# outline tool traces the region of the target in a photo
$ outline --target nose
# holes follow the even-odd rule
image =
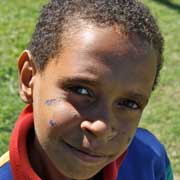
[[[81,123],[81,128],[84,132],[85,131],[90,134],[99,139],[101,139],[105,141],[109,141],[110,140],[116,135],[115,131],[113,131],[113,129],[110,124],[110,123],[100,120],[90,121],[89,121],[86,120]]]

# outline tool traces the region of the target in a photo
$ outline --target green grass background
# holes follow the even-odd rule
[[[161,75],[160,84],[152,95],[149,105],[146,109],[141,122],[141,126],[148,128],[150,130],[159,138],[166,148],[172,163],[175,175],[175,180],[180,180],[180,34],[180,0],[143,0],[147,6],[148,5],[157,19],[166,41],[164,54],[165,60]],[[26,48],[34,28],[39,9],[47,0],[41,0],[0,0],[0,155],[1,155],[8,150],[8,145],[10,134],[18,115],[24,106],[24,105],[20,100],[18,96],[17,71],[16,66],[18,57],[22,50]]]

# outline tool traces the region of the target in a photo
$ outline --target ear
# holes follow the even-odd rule
[[[19,87],[19,93],[22,100],[23,101],[28,104],[31,104],[33,101],[33,86],[34,80],[36,73],[36,68],[33,61],[30,51],[26,50],[25,49],[19,58],[18,63]]]

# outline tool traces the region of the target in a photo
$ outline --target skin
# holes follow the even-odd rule
[[[24,102],[32,104],[34,111],[35,138],[30,147],[29,155],[32,166],[41,178],[54,180],[57,179],[67,180],[74,179],[96,179],[96,175],[101,169],[121,155],[128,147],[129,143],[134,135],[144,108],[147,103],[151,93],[156,73],[157,56],[155,50],[144,40],[132,34],[128,35],[121,32],[116,26],[101,28],[86,25],[80,28],[79,31],[69,37],[67,35],[63,43],[64,45],[60,55],[51,59],[43,72],[39,72],[33,63],[33,59],[29,51],[24,51],[19,60],[19,82],[20,96]]]

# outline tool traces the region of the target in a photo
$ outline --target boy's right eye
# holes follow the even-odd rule
[[[73,93],[74,93],[78,95],[90,97],[92,97],[90,98],[94,97],[94,93],[92,92],[93,91],[88,88],[78,85],[76,86],[71,86],[66,89],[70,92]]]

